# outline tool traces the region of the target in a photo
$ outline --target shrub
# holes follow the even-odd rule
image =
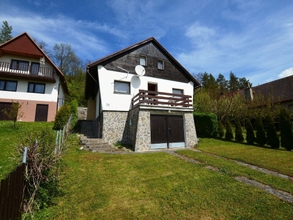
[[[24,113],[21,111],[20,110],[22,106],[22,104],[20,104],[17,100],[16,102],[12,101],[11,107],[8,110],[4,108],[2,111],[2,112],[8,119],[13,121],[14,127],[16,127],[16,124],[17,120],[23,117]]]
[[[246,136],[246,140],[247,144],[251,144],[250,145],[254,144],[255,141],[255,137],[252,125],[250,119],[247,118],[245,122]]]
[[[281,142],[281,146],[285,148],[286,150],[291,151],[293,148],[293,139],[292,126],[291,121],[290,114],[287,109],[282,109],[280,112],[280,128]]]
[[[226,131],[225,135],[225,139],[230,141],[231,140],[234,138],[233,135],[232,127],[230,122],[227,120],[225,123]]]
[[[225,132],[223,123],[219,120],[218,125],[218,134],[221,139],[222,137],[223,139],[224,135]]]
[[[279,147],[279,141],[274,124],[272,117],[268,115],[266,118],[267,137],[267,144],[273,148],[276,149],[280,148]]]
[[[53,128],[54,130],[58,130],[63,129],[63,128],[66,124],[70,116],[71,111],[69,110],[71,110],[69,105],[68,104],[64,104],[58,111],[55,117],[55,120]]]
[[[256,128],[256,143],[260,145],[260,146],[264,146],[266,142],[265,131],[263,125],[262,120],[259,116],[258,118],[257,116],[255,124]]]
[[[194,119],[196,127],[197,135],[200,137],[216,137],[217,135],[218,126],[217,117],[215,114],[211,113],[194,113]]]
[[[239,120],[237,120],[235,126],[235,140],[239,142],[243,142],[244,140],[244,138],[242,132],[241,124]]]
[[[76,124],[78,116],[78,101],[75,99],[73,99],[70,103],[70,110],[72,117],[72,121],[71,123],[73,127],[75,124]]]

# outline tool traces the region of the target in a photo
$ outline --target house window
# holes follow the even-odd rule
[[[114,93],[123,94],[130,94],[130,84],[129,82],[115,81],[114,82]]]
[[[40,93],[44,94],[45,92],[45,84],[37,83],[29,83],[28,86],[28,92],[33,93]]]
[[[36,75],[38,75],[39,71],[40,64],[38,63],[36,63],[32,62],[31,65],[31,70],[30,68],[31,74]]]
[[[184,94],[182,89],[174,89],[173,87],[172,92],[174,94],[178,94],[183,95]]]
[[[11,91],[16,91],[17,89],[17,81],[10,81],[4,80],[0,80],[0,90]]]
[[[147,60],[146,56],[140,56],[140,65],[145,66],[147,66]]]
[[[11,63],[11,69],[16,70],[28,71],[29,66],[29,62],[28,61],[12,60]]]
[[[162,60],[158,60],[158,69],[160,70],[164,70],[164,62]]]

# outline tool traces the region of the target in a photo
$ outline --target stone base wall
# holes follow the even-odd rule
[[[193,113],[186,113],[185,112],[184,117],[185,131],[185,141],[186,147],[193,147],[197,145],[198,144],[198,140],[197,136],[196,131],[194,120]]]

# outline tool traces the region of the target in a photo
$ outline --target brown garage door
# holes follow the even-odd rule
[[[151,115],[151,147],[152,149],[157,148],[164,148],[183,147],[185,146],[184,131],[183,120],[183,116],[169,115]]]
[[[47,121],[48,111],[48,105],[42,104],[37,104],[36,108],[35,121]]]
[[[12,103],[0,102],[0,120],[9,120],[9,119],[3,112],[4,108],[5,109],[8,111],[11,107]]]

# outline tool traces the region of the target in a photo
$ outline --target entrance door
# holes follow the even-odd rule
[[[151,91],[147,94],[153,96],[156,96],[156,94],[151,92],[152,91],[157,92],[157,84],[148,83],[148,91]],[[151,104],[156,104],[156,99],[154,98],[148,98],[152,101],[154,102]]]
[[[168,115],[151,115],[151,147],[152,149],[161,148],[169,148],[184,147],[185,145],[184,135],[183,118],[182,116]]]
[[[48,111],[48,105],[44,104],[37,104],[36,108],[35,121],[47,121]]]

